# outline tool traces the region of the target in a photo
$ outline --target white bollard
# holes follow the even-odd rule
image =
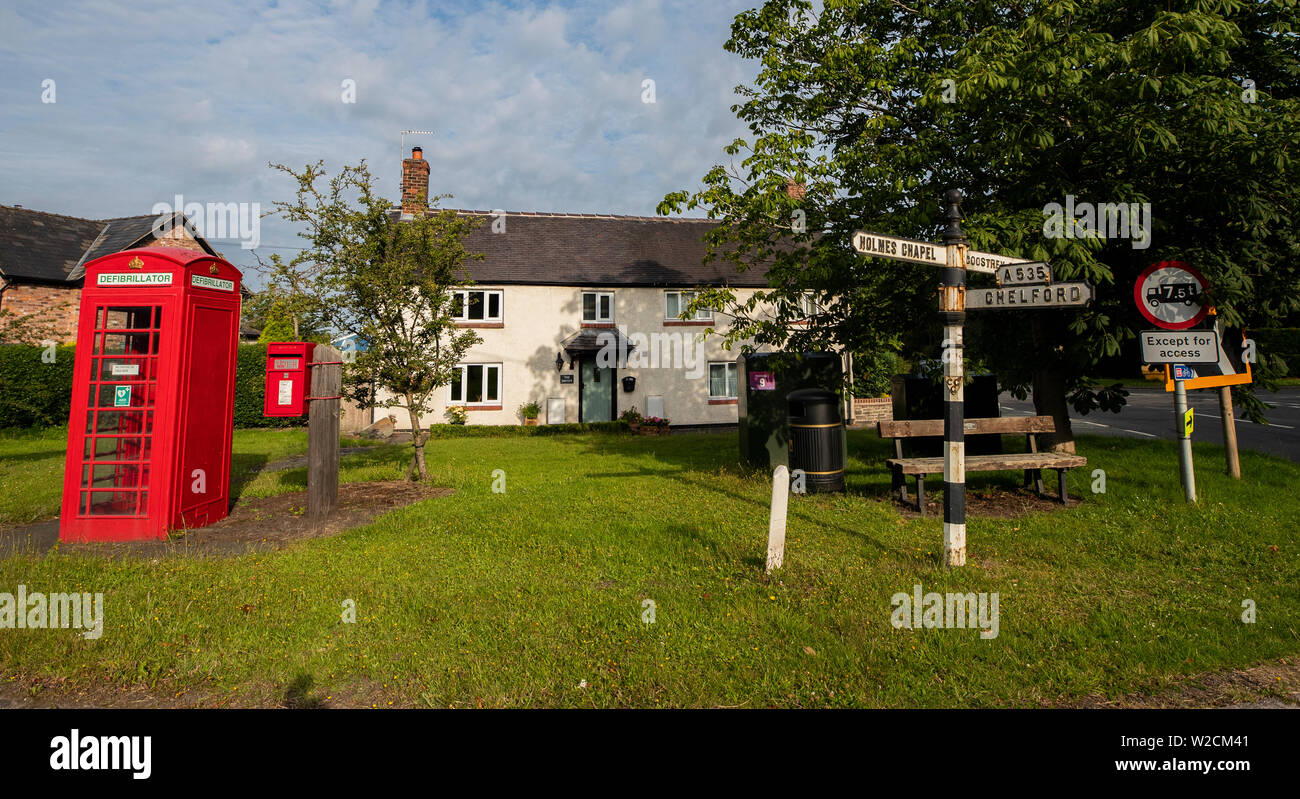
[[[785,542],[789,484],[789,472],[787,466],[781,465],[774,470],[766,566],[767,574],[782,566]]]

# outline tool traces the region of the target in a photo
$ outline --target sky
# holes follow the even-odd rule
[[[442,207],[649,215],[667,192],[696,187],[710,166],[730,161],[721,148],[748,131],[732,112],[735,85],[751,83],[759,65],[723,51],[733,17],[759,0],[610,0],[606,2],[297,2],[136,2],[132,0],[4,0],[0,19],[0,203],[92,219],[149,214],[156,203],[259,203],[263,212],[294,194],[292,179],[267,167],[270,161],[296,167],[323,159],[328,171],[366,159],[384,196],[398,199],[401,159],[417,144],[431,164],[431,192],[454,194]],[[301,243],[290,226],[273,218],[262,220],[258,254],[290,256]],[[236,241],[216,241],[213,246],[242,268],[255,261]],[[654,81],[654,103],[646,103],[646,79]],[[404,137],[403,129],[434,131]]]

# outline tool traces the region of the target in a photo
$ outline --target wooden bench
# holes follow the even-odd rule
[[[1038,452],[1036,435],[1055,432],[1054,422],[1051,416],[1030,417],[978,418],[964,420],[964,432],[966,436],[981,434],[1025,434],[1027,452],[995,455],[966,455],[965,472],[1024,470],[1026,487],[1033,483],[1038,496],[1044,496],[1042,469],[1057,470],[1059,485],[1059,502],[1068,503],[1067,470],[1086,465],[1086,458],[1068,453]],[[903,502],[908,501],[905,475],[913,475],[915,479],[918,513],[925,515],[925,480],[927,475],[944,473],[944,457],[904,457],[903,442],[906,438],[943,437],[944,421],[940,419],[878,422],[877,426],[880,437],[894,440],[896,457],[885,461],[892,474],[892,488]]]

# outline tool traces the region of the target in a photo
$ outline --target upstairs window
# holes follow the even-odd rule
[[[613,305],[613,292],[596,292],[582,292],[582,322],[587,323],[607,323],[613,321],[612,313]]]
[[[681,315],[688,305],[696,296],[696,292],[686,291],[666,291],[665,296],[665,320],[681,321]],[[687,317],[686,321],[713,321],[713,313],[712,309],[699,309],[691,316]]]
[[[499,290],[466,289],[453,291],[452,307],[454,320],[460,322],[502,322],[503,292]]]
[[[816,300],[814,292],[806,292],[801,294],[798,301],[798,305],[801,315],[801,320],[808,320],[816,316],[820,311],[820,307]]]

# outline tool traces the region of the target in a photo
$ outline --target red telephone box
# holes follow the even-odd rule
[[[309,342],[268,343],[265,380],[264,415],[270,417],[298,417],[307,414],[307,393],[310,388],[309,367],[316,344]]]
[[[142,248],[105,256],[87,263],[81,299],[60,530],[61,539],[71,541],[164,538],[170,529],[201,527],[226,517],[228,506],[241,273],[230,263],[202,252],[178,248]]]

